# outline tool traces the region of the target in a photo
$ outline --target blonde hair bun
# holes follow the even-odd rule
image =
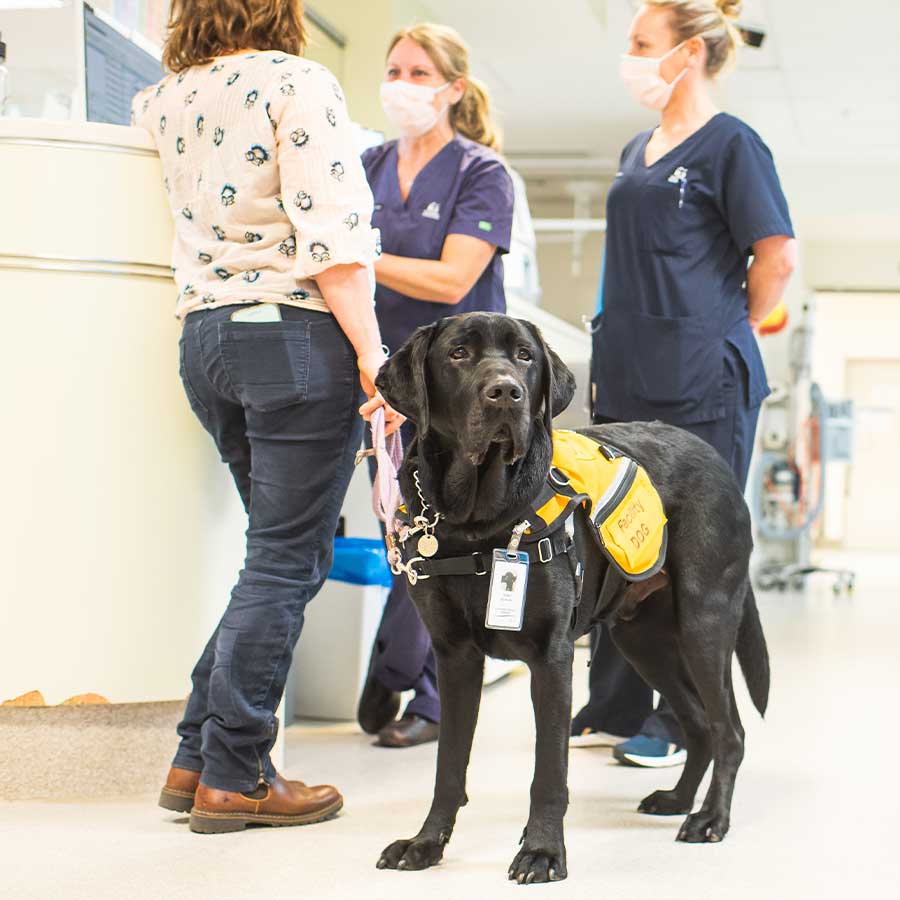
[[[644,5],[654,8],[667,10],[670,14],[670,23],[678,42],[684,42],[696,36],[702,36],[707,49],[706,74],[713,78],[734,65],[737,50],[743,43],[742,37],[734,23],[734,19],[740,15],[742,7],[740,0],[643,0]]]
[[[737,19],[741,13],[743,4],[742,0],[716,0],[716,4],[723,16],[732,19]]]

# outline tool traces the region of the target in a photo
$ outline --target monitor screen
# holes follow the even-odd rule
[[[160,80],[163,75],[161,63],[152,56],[102,20],[86,5],[84,9],[84,16],[87,116],[88,121],[124,125],[130,125],[131,100],[139,90]]]

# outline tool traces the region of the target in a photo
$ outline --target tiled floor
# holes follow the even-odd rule
[[[772,595],[760,599],[773,665],[773,688],[768,719],[761,723],[741,693],[749,746],[735,797],[732,832],[722,845],[687,846],[673,842],[679,820],[643,817],[634,812],[639,799],[654,788],[673,784],[677,773],[628,769],[612,764],[607,750],[572,750],[567,835],[570,877],[567,882],[528,889],[572,897],[653,900],[857,898],[895,896],[900,879],[897,776],[892,757],[900,749],[897,692],[900,675],[900,579],[894,566],[862,564],[856,597],[834,599],[827,582],[814,583],[805,595]],[[462,811],[443,865],[425,873],[381,872],[373,867],[382,847],[392,839],[414,834],[427,810],[433,778],[434,747],[397,751],[376,749],[353,727],[293,726],[288,736],[288,775],[336,782],[346,796],[346,809],[338,820],[308,828],[265,830],[211,837],[190,834],[183,819],[156,809],[154,796],[98,804],[0,804],[0,895],[6,900],[126,900],[352,898],[479,900],[520,889],[504,880],[527,813],[533,733],[527,677],[519,674],[493,687],[485,695],[469,779],[470,805]],[[585,695],[584,651],[580,651],[576,670],[577,700]]]

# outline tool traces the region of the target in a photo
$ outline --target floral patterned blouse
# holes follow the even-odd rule
[[[373,200],[361,163],[340,85],[326,68],[302,58],[268,50],[223,57],[168,77],[139,93],[132,102],[133,123],[151,133],[159,151],[175,227],[173,271],[179,290],[176,313],[180,319],[193,310],[242,303],[268,301],[327,311],[314,277],[335,264],[357,263],[370,267],[380,250],[378,230],[371,227]]]

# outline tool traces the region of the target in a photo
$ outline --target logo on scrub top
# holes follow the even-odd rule
[[[433,200],[425,209],[422,213],[422,216],[436,221],[440,219],[440,204]]]

